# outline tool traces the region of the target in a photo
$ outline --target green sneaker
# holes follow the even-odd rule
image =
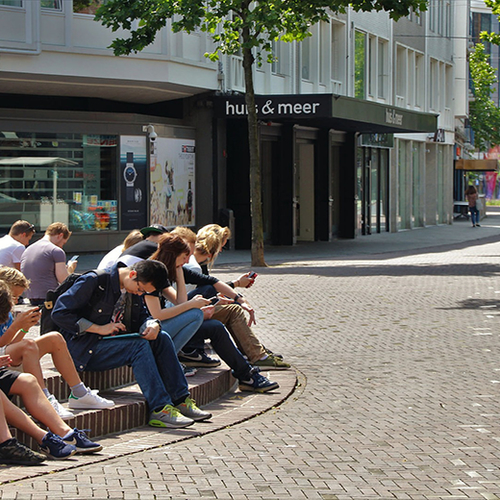
[[[288,369],[292,366],[288,363],[287,363],[280,358],[272,354],[270,356],[269,353],[267,358],[263,360],[259,360],[253,363],[254,366],[258,366],[260,368],[264,368],[272,370],[283,370]]]
[[[161,410],[157,412],[151,412],[150,417],[148,424],[153,427],[170,428],[182,428],[187,427],[194,424],[194,420],[190,418],[183,416],[179,410],[175,407],[169,404]]]
[[[189,397],[187,397],[184,402],[176,406],[176,407],[180,412],[183,415],[195,421],[201,421],[210,419],[212,416],[212,414],[208,412],[202,410],[197,407],[194,400]]]

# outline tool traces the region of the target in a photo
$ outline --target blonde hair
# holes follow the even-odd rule
[[[227,227],[222,227],[217,224],[209,224],[199,229],[197,235],[197,239],[195,247],[197,251],[206,255],[210,255],[208,263],[211,267],[224,245],[231,236],[231,230]]]
[[[123,243],[123,250],[126,250],[141,241],[143,241],[144,238],[140,230],[136,229],[130,232],[124,240]]]
[[[45,232],[45,235],[54,236],[61,234],[63,235],[64,239],[68,239],[71,235],[72,233],[64,223],[58,222],[54,222],[48,226]]]
[[[0,280],[6,283],[10,288],[14,286],[18,286],[27,289],[29,288],[30,282],[24,275],[24,274],[17,269],[5,266],[0,266]]]
[[[197,239],[197,235],[190,229],[186,227],[182,226],[177,226],[169,233],[174,234],[175,234],[179,236],[183,239],[189,244],[196,244]]]
[[[225,242],[230,239],[232,235],[229,227],[222,227],[217,224],[209,224],[199,229],[197,233],[197,238],[203,238],[210,234],[214,234],[220,238],[221,242]]]

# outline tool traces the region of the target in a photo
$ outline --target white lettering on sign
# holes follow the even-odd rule
[[[403,115],[398,113],[393,109],[392,110],[386,109],[385,116],[385,122],[389,124],[399,125],[402,126],[403,124]]]
[[[320,105],[320,102],[307,102],[303,103],[297,102],[293,103],[287,102],[279,102],[276,107],[270,98],[259,108],[259,104],[256,104],[256,110],[258,114],[265,115],[270,115],[270,114],[283,116],[290,115],[305,115],[316,114]],[[225,112],[226,110],[226,116],[243,116],[247,114],[247,107],[244,103],[238,104],[233,104],[226,100]]]

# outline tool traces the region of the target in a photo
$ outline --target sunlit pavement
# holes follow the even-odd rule
[[[500,305],[500,217],[495,209],[475,230],[466,219],[447,226],[321,244],[299,245],[300,249],[268,251],[269,268],[261,268],[255,285],[245,293],[258,312],[256,331],[267,346],[282,353],[298,372],[300,386],[286,402],[241,424],[176,444],[3,486],[1,498],[122,498],[267,500],[272,499],[426,499],[447,498],[500,499]],[[214,274],[224,279],[236,278],[248,261],[229,252],[221,256]]]

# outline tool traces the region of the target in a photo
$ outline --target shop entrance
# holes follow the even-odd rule
[[[359,234],[366,235],[389,231],[389,200],[388,196],[389,188],[389,149],[369,147],[359,147],[357,152],[357,229]]]
[[[294,210],[295,214],[294,219],[295,224],[294,231],[294,242],[299,241],[315,241],[315,201],[314,178],[314,144],[311,142],[297,142],[297,152],[294,173],[294,184],[295,188],[294,197]]]

